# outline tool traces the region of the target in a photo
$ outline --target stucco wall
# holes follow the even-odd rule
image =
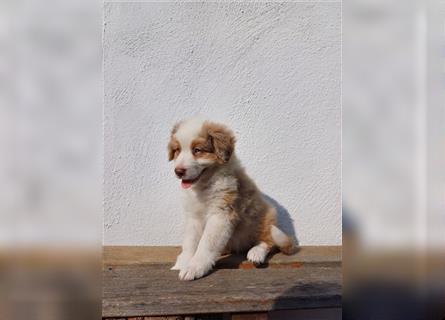
[[[276,201],[288,230],[292,222],[301,245],[341,244],[340,161],[341,153],[340,122],[341,6],[339,2],[297,2],[293,3],[181,3],[105,3],[104,47],[105,115],[104,244],[167,245],[180,243],[183,219],[179,201],[180,182],[174,177],[172,164],[167,161],[166,147],[171,127],[177,120],[197,114],[229,124],[238,135],[237,154],[262,191]]]

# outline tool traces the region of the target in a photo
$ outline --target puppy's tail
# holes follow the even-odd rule
[[[297,248],[295,241],[288,235],[281,230],[276,226],[275,225],[271,225],[271,235],[273,240],[275,244],[280,250],[282,252],[287,255],[291,255],[295,253]]]

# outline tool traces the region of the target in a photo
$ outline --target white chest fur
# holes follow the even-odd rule
[[[182,190],[181,195],[182,205],[183,203],[183,208],[186,214],[200,215],[205,216],[207,204],[206,197],[205,197],[201,194],[198,195],[193,189],[185,189],[187,190]]]

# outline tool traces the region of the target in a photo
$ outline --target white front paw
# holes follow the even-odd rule
[[[253,247],[248,251],[247,255],[247,259],[252,262],[256,264],[263,264],[267,256],[267,250],[259,245],[258,245],[254,247]]]
[[[169,270],[181,270],[185,269],[188,265],[193,255],[187,254],[183,252],[178,256],[175,265]]]
[[[210,271],[212,267],[212,263],[205,262],[201,262],[194,259],[192,259],[186,268],[182,269],[181,270],[179,274],[179,279],[188,281],[200,278],[202,277]]]

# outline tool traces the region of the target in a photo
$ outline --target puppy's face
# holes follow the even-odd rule
[[[186,189],[191,187],[194,183],[198,182],[200,177],[207,168],[217,165],[223,165],[229,161],[234,151],[235,138],[231,130],[223,125],[197,119],[193,119],[181,122],[174,126],[168,147],[170,161],[174,160],[175,170],[175,174],[181,181],[181,186]]]

